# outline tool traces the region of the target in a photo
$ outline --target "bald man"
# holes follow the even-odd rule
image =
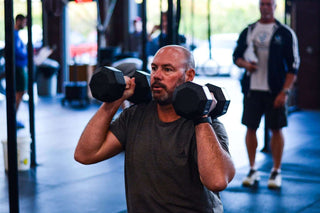
[[[222,212],[223,208],[219,196],[219,191],[224,190],[235,175],[234,166],[228,150],[228,140],[226,132],[222,124],[216,119],[209,119],[207,114],[198,120],[189,120],[176,114],[172,104],[172,98],[174,89],[185,82],[193,80],[195,75],[195,66],[192,54],[182,46],[170,45],[162,48],[157,52],[151,65],[151,90],[153,99],[150,103],[135,105],[124,110],[116,120],[111,122],[121,103],[133,94],[135,86],[134,78],[126,78],[127,87],[120,99],[110,103],[103,103],[100,108],[86,126],[80,138],[75,151],[75,159],[84,164],[91,164],[105,160],[123,151],[125,152],[125,173],[127,206],[128,212]]]

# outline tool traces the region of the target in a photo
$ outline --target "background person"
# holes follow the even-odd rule
[[[142,22],[140,17],[136,17],[133,21],[133,24],[134,30],[129,36],[129,51],[137,53],[139,58],[141,59],[142,57]]]
[[[147,56],[153,56],[162,46],[169,45],[168,38],[168,21],[167,12],[161,12],[161,21],[160,25],[155,25],[152,29],[147,38],[148,41],[146,47],[146,52]],[[178,41],[180,45],[184,45],[186,43],[186,39],[185,36],[179,34]]]
[[[121,98],[111,103],[103,103],[99,109],[84,129],[75,151],[75,159],[84,164],[91,164],[105,160],[123,151],[125,152],[125,175],[127,208],[129,212],[223,212],[223,207],[218,192],[225,189],[234,176],[235,170],[228,149],[228,139],[224,127],[217,119],[213,119],[212,125],[208,118],[192,121],[177,115],[172,104],[172,95],[176,87],[187,81],[192,81],[195,75],[193,55],[186,49],[176,45],[162,47],[156,54],[151,65],[151,88],[153,99],[150,103],[135,105],[124,110],[116,120],[111,123],[113,117],[122,103],[133,94],[135,86],[135,79],[126,78],[127,87]]]
[[[277,188],[281,187],[281,163],[284,146],[284,137],[281,129],[287,125],[287,108],[286,104],[290,90],[294,84],[300,61],[299,56],[297,39],[295,34],[288,26],[282,25],[279,21],[274,18],[274,12],[276,8],[276,4],[275,0],[260,0],[260,19],[243,30],[240,35],[233,56],[234,63],[238,66],[247,69],[241,81],[244,97],[244,107],[242,119],[242,123],[247,126],[246,138],[245,139],[249,160],[250,170],[247,176],[243,181],[243,185],[248,186],[252,186],[255,182],[259,180],[259,174],[255,167],[255,160],[257,145],[257,140],[256,131],[259,126],[262,114],[265,114],[266,124],[271,130],[272,134],[271,139],[271,149],[273,161],[273,167],[268,182],[268,188]],[[249,47],[252,43],[253,47]]]
[[[16,112],[18,112],[19,107],[22,100],[23,96],[27,90],[28,86],[28,72],[27,68],[28,62],[28,57],[27,48],[26,46],[21,39],[19,35],[19,31],[25,27],[27,23],[27,19],[24,15],[20,14],[18,14],[15,19],[14,32],[14,36],[15,58],[16,80]],[[17,121],[17,128],[24,128],[24,124],[21,122]]]

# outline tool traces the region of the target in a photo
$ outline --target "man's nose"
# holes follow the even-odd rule
[[[157,78],[160,79],[162,75],[161,68],[157,68],[156,70],[153,70],[152,75],[153,78]]]

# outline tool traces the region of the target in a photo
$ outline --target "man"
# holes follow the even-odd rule
[[[259,181],[259,174],[255,167],[255,159],[257,144],[257,140],[256,131],[259,126],[261,117],[264,113],[267,125],[271,130],[272,134],[271,139],[271,149],[273,161],[273,167],[268,182],[268,188],[277,188],[281,187],[281,163],[284,146],[284,137],[281,129],[287,125],[287,108],[286,103],[291,89],[295,81],[300,61],[298,51],[298,45],[296,35],[290,28],[282,24],[274,18],[274,12],[276,8],[276,4],[275,0],[260,0],[260,11],[261,17],[257,22],[250,25],[241,32],[233,56],[234,63],[238,66],[247,69],[241,81],[244,95],[244,107],[242,123],[247,126],[246,143],[250,166],[250,170],[247,177],[243,181],[243,186],[253,186],[255,182]]]
[[[157,52],[152,63],[151,80],[151,86],[153,101],[146,104],[135,105],[126,109],[122,113],[115,121],[111,123],[112,119],[122,102],[133,94],[135,86],[135,80],[126,78],[126,88],[122,97],[111,103],[104,103],[86,126],[81,136],[75,151],[75,159],[84,164],[92,164],[109,158],[125,150],[125,172],[127,207],[129,212],[222,212],[223,210],[218,192],[225,189],[234,176],[235,171],[233,163],[229,154],[227,137],[224,127],[217,119],[213,119],[211,125],[207,115],[194,121],[183,118],[177,115],[172,104],[172,98],[173,92],[177,86],[187,81],[192,81],[195,75],[193,55],[183,47],[175,45],[170,45],[162,48]]]
[[[20,14],[18,14],[15,19],[14,34],[15,57],[16,81],[16,112],[18,111],[20,104],[22,100],[23,96],[27,90],[28,84],[28,71],[27,73],[28,57],[27,48],[26,46],[21,39],[19,35],[19,31],[25,27],[27,23],[27,21],[26,17]],[[24,127],[23,123],[17,121],[17,129],[24,128]]]
[[[142,58],[142,22],[140,17],[136,17],[133,21],[133,24],[134,30],[129,36],[129,51],[137,53],[139,58]]]
[[[152,30],[148,36],[148,41],[146,45],[146,52],[147,56],[153,56],[157,52],[159,48],[170,44],[169,42],[168,33],[168,17],[167,12],[161,12],[161,24],[159,25],[155,25],[152,29]],[[183,45],[186,43],[186,39],[184,35],[179,34],[178,37],[178,44]],[[155,35],[159,30],[160,30],[160,34]]]

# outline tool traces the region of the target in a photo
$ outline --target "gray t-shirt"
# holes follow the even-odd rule
[[[200,180],[197,164],[195,131],[194,126],[192,121],[181,118],[173,122],[165,123],[160,121],[157,114],[155,101],[147,104],[136,105],[126,109],[110,126],[110,130],[116,136],[123,146],[125,151],[125,175],[127,204],[128,212],[162,212],[182,212],[186,213],[191,212],[222,212],[223,208],[218,193],[214,193],[206,189],[203,185]],[[218,120],[214,120],[213,126],[221,144],[228,152],[228,140],[227,135],[223,126]]]

